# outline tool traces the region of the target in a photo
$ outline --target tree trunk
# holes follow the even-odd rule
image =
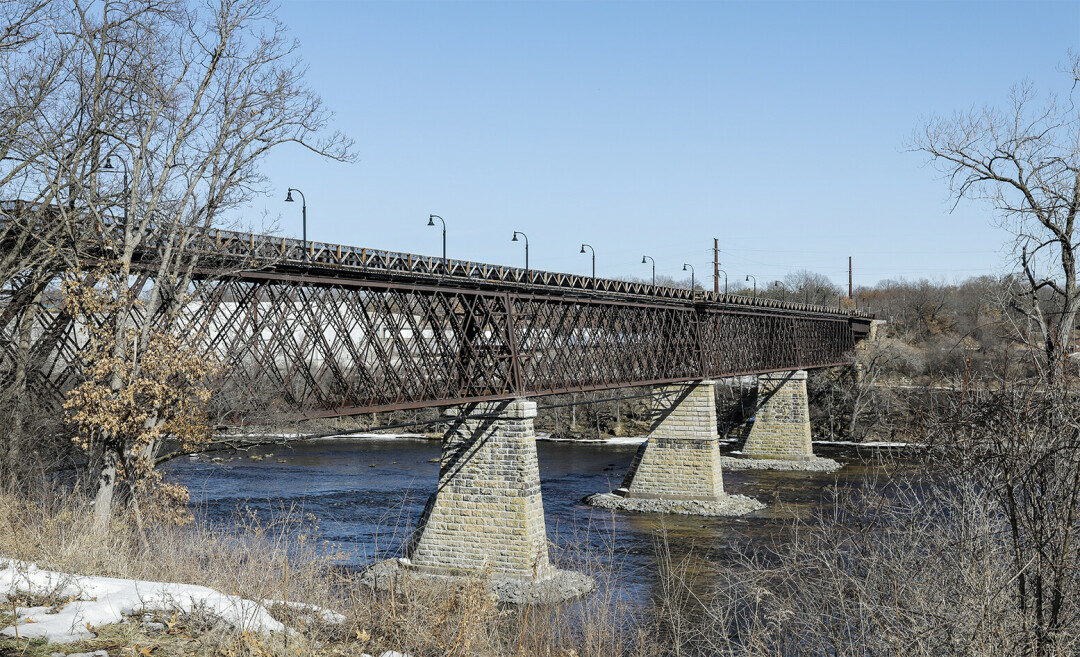
[[[615,418],[614,435],[617,436],[622,433],[621,417],[620,404],[620,400],[616,399],[614,400],[615,412]]]
[[[594,416],[595,426],[597,439],[601,439],[601,429],[600,406],[597,402],[591,405]]]
[[[7,445],[0,445],[0,455],[5,459],[0,468],[5,481],[12,482],[28,474],[29,469],[22,461],[22,445],[26,438],[24,434],[26,427],[28,393],[27,395],[29,361],[32,347],[32,327],[36,317],[40,295],[38,293],[25,308],[19,320],[18,337],[13,380],[7,395],[11,411],[8,425],[3,429]]]
[[[94,519],[93,528],[99,533],[103,533],[107,528],[113,512],[114,498],[118,473],[119,455],[112,447],[105,446],[103,450],[100,469],[98,473],[93,504]]]

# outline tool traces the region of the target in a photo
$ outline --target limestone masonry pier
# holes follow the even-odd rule
[[[450,415],[457,416],[444,439],[438,488],[429,500],[404,560],[377,565],[370,579],[410,576],[488,576],[490,586],[503,601],[524,602],[531,597],[549,601],[574,597],[591,591],[594,585],[591,578],[576,572],[556,570],[549,559],[534,429],[536,402],[520,400],[471,404]]]
[[[812,449],[811,429],[806,381],[808,372],[802,370],[764,374],[758,376],[757,407],[753,423],[742,450],[743,459],[731,460],[729,467],[764,469],[788,469],[832,471],[841,467],[836,461],[815,456]]]
[[[375,586],[395,586],[401,577],[487,576],[491,588],[503,601],[560,600],[587,593],[595,586],[591,578],[577,572],[556,570],[549,558],[535,437],[536,402],[519,399],[508,401],[474,403],[448,413],[454,420],[444,439],[438,488],[429,500],[404,557],[372,566],[364,577]],[[714,381],[706,380],[658,387],[653,398],[650,433],[633,460],[618,490],[589,496],[587,503],[603,508],[701,515],[740,515],[765,507],[749,497],[725,493],[721,466],[739,468],[833,470],[840,464],[813,456],[805,371],[760,375],[756,417],[739,460],[720,456]]]
[[[759,375],[758,380],[757,407],[753,424],[742,451],[745,456],[761,459],[796,460],[808,460],[813,458],[809,409],[806,385],[807,372],[800,370],[792,372],[781,372]]]
[[[487,568],[493,573],[546,580],[554,573],[549,561],[534,432],[535,401],[516,400],[511,402],[483,403],[468,407],[456,419],[444,439],[438,488],[425,511],[409,556],[413,567],[429,572],[444,573],[478,572]]]
[[[639,450],[624,477],[621,489],[625,498],[716,501],[724,495],[716,422],[713,381],[704,381],[698,384],[667,386],[660,389],[653,398],[653,425],[647,440]]]
[[[652,411],[652,427],[647,440],[639,449],[619,489],[611,493],[593,495],[585,501],[599,507],[643,511],[656,511],[703,515],[739,515],[765,506],[742,495],[729,495],[724,492],[717,430],[714,381],[701,382],[660,387],[654,397]]]

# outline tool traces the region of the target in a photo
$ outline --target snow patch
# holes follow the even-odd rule
[[[884,441],[873,441],[865,442],[843,441],[815,440],[812,444],[819,445],[849,446],[878,448],[922,448],[927,446],[922,443],[894,442]]]
[[[547,442],[574,443],[597,445],[638,445],[646,441],[648,435],[644,435],[625,437],[614,437],[603,439],[585,439],[563,438],[553,438],[550,434],[536,433],[536,440]]]
[[[345,616],[335,611],[312,604],[299,602],[266,599],[260,600],[265,607],[272,607],[276,605],[286,606],[291,609],[311,612],[313,614],[318,614],[322,621],[328,624],[334,625],[343,623],[347,620]],[[305,622],[309,623],[313,621],[313,616],[305,616],[300,618]]]
[[[205,612],[217,617],[242,631],[279,632],[285,629],[283,624],[272,618],[266,608],[256,602],[201,586],[75,575],[39,569],[37,565],[0,557],[0,595],[13,596],[19,592],[72,600],[58,607],[16,608],[16,623],[0,630],[0,634],[30,638],[41,638],[62,644],[94,637],[93,628],[121,622],[127,616],[150,610],[178,611],[182,613]]]
[[[380,440],[396,441],[403,440],[420,440],[427,441],[431,440],[424,434],[403,433],[399,434],[377,433],[346,433],[327,436],[322,436],[308,439],[304,442],[340,442]]]

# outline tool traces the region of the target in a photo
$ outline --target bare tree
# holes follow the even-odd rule
[[[0,0],[0,189],[4,203],[0,207],[0,304],[0,477],[7,482],[17,482],[25,469],[24,452],[32,446],[38,462],[56,445],[32,440],[30,436],[50,433],[57,414],[42,413],[41,376],[39,363],[47,354],[35,353],[32,336],[45,325],[48,286],[65,267],[74,239],[81,231],[58,212],[50,190],[43,184],[45,159],[62,150],[73,117],[57,112],[54,103],[64,84],[65,69],[69,60],[63,37],[54,30],[64,10],[51,0]]]
[[[117,372],[107,383],[110,395],[122,397],[126,381],[139,379],[141,356],[155,351],[152,341],[173,331],[190,298],[195,278],[205,275],[197,249],[209,229],[267,185],[258,165],[268,150],[290,142],[335,159],[349,160],[351,143],[340,134],[326,132],[330,116],[317,96],[303,84],[304,70],[283,27],[265,0],[214,0],[201,6],[178,0],[100,2],[96,0],[55,0],[48,62],[58,70],[42,104],[47,110],[33,115],[16,144],[33,173],[25,179],[49,221],[18,234],[28,241],[40,238],[33,230],[64,230],[77,236],[65,254],[64,267],[92,285],[106,277],[121,304],[94,323],[105,334]],[[109,516],[118,473],[138,470],[129,464],[152,457],[153,444],[140,449],[102,424],[91,435],[78,437],[94,458],[97,506],[102,520]],[[39,52],[19,46],[9,62],[11,69],[29,68],[39,57]],[[151,412],[145,421],[150,428],[167,421]],[[121,363],[131,363],[131,376],[121,376]]]
[[[1010,105],[1003,110],[991,107],[930,120],[914,140],[914,148],[927,154],[948,180],[955,203],[964,198],[988,200],[998,213],[998,223],[1014,235],[1013,245],[1017,264],[1027,283],[1017,305],[1034,323],[1047,365],[1060,371],[1073,344],[1073,332],[1080,307],[1080,292],[1077,288],[1075,224],[1080,204],[1080,114],[1071,93],[1062,100],[1051,94],[1041,99],[1027,82],[1012,89]],[[1070,72],[1074,86],[1080,79],[1080,58],[1073,56]]]
[[[836,285],[825,275],[803,269],[787,274],[784,278],[784,282],[793,294],[793,300],[806,303],[823,305],[834,304],[841,293],[840,288]]]
[[[941,448],[956,470],[973,475],[1002,513],[1008,530],[1000,535],[1009,556],[1009,575],[1002,585],[1010,588],[1025,644],[1023,654],[1042,655],[1065,654],[1076,637],[1080,616],[1080,578],[1080,548],[1077,538],[1080,527],[1080,419],[1074,399],[1042,384],[1043,378],[1025,379],[1012,376],[964,378],[936,394],[935,412],[928,414],[928,436]]]

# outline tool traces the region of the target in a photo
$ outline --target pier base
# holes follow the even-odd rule
[[[717,431],[714,389],[714,381],[704,381],[696,383],[664,386],[654,395],[652,429],[646,441],[639,449],[623,480],[622,487],[612,493],[592,495],[585,502],[596,506],[629,510],[668,512],[698,515],[740,515],[765,506],[749,498],[724,493]]]
[[[490,588],[505,602],[527,602],[530,598],[551,601],[584,595],[594,588],[592,579],[579,573],[556,570],[549,558],[534,431],[536,402],[522,399],[466,406],[453,423],[444,440],[437,493],[430,498],[404,559],[379,564],[381,576],[393,580],[394,569],[434,577],[479,576],[488,578]]]

